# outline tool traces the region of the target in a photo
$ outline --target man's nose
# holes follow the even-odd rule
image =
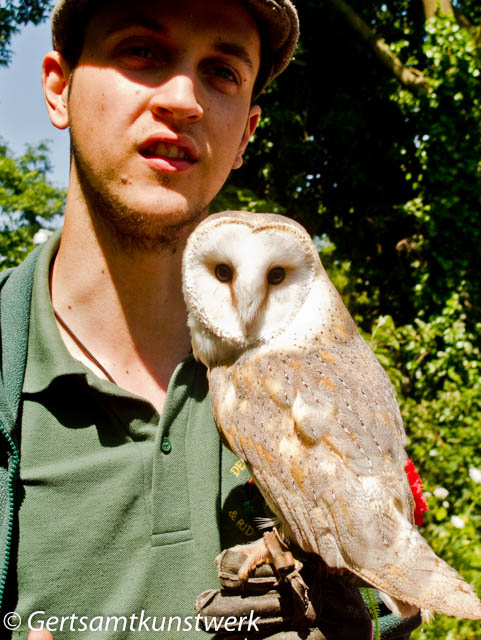
[[[187,119],[191,121],[199,120],[203,115],[203,109],[198,100],[194,81],[190,75],[182,74],[176,74],[167,79],[167,80],[157,87],[151,99],[150,108],[154,114],[163,117],[167,115],[174,119]]]

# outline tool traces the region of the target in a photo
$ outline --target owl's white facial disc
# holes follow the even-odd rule
[[[189,312],[203,327],[231,345],[242,348],[267,341],[287,328],[309,292],[316,271],[321,268],[318,255],[308,234],[288,219],[268,214],[241,214],[231,213],[209,218],[196,229],[189,239],[184,255],[184,293]]]

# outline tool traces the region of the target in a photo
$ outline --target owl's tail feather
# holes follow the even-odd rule
[[[427,609],[419,609],[417,606],[392,598],[379,590],[379,595],[384,604],[388,607],[394,615],[400,618],[409,618],[415,616],[420,610],[421,614],[422,624],[430,624],[434,618],[433,612]]]
[[[419,611],[419,607],[415,605],[396,599],[381,591],[379,591],[379,595],[381,599],[391,612],[395,615],[400,618],[406,618],[414,616]]]
[[[429,611],[434,611],[445,615],[471,619],[481,619],[481,603],[474,590],[459,574],[444,561],[438,557],[413,525],[404,520],[402,527],[404,530],[391,547],[391,551],[383,555],[376,567],[351,567],[352,571],[383,592],[387,594],[386,604],[397,615],[404,617],[412,615],[410,605]]]

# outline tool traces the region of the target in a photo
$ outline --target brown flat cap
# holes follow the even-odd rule
[[[286,68],[293,56],[296,48],[299,34],[299,23],[296,8],[290,0],[238,0],[247,7],[257,21],[264,39],[270,50],[272,63],[264,81],[263,88]],[[67,47],[73,31],[82,23],[82,14],[94,4],[96,0],[58,0],[52,14],[52,35],[53,45],[56,50],[63,52]]]

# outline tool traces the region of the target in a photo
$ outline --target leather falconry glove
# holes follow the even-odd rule
[[[349,574],[341,575],[329,574],[318,556],[303,554],[303,564],[295,561],[276,532],[264,533],[264,541],[276,566],[265,563],[257,567],[244,582],[239,579],[238,573],[247,558],[240,545],[223,551],[216,559],[220,589],[204,591],[196,600],[196,613],[201,614],[205,631],[216,633],[215,640],[265,639],[278,640],[372,640],[373,628],[371,618],[357,586],[357,578]],[[226,628],[224,623],[230,618],[238,620],[245,618],[239,633],[239,623]]]

